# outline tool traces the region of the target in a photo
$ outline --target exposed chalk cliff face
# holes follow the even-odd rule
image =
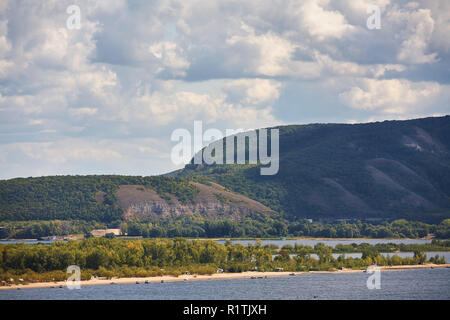
[[[125,219],[159,218],[177,215],[196,215],[211,219],[230,218],[235,220],[239,220],[245,215],[252,212],[271,214],[273,211],[260,203],[244,196],[235,194],[227,191],[221,186],[217,184],[212,184],[209,186],[203,184],[191,182],[199,191],[193,200],[184,203],[180,202],[174,195],[167,195],[165,200],[153,190],[142,186],[134,185],[122,185],[116,192],[117,201],[119,206],[123,209]]]

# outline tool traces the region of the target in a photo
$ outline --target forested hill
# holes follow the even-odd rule
[[[266,215],[274,212],[258,202],[227,191],[220,185],[208,183],[207,185],[190,181],[185,179],[160,176],[151,177],[99,175],[89,176],[55,176],[32,178],[21,178],[6,180],[0,180],[0,221],[56,220],[77,220],[111,222],[139,219],[143,220],[165,218],[176,216],[189,216],[210,219],[225,218],[235,220],[239,220],[248,214],[256,213]]]
[[[450,116],[402,121],[390,121],[362,124],[321,124],[286,126],[280,127],[280,166],[278,174],[273,176],[261,176],[259,165],[187,165],[184,169],[167,176],[146,177],[101,175],[83,176],[62,176],[0,180],[0,221],[52,220],[56,219],[110,222],[137,219],[147,221],[153,219],[189,216],[205,219],[229,219],[237,221],[254,214],[264,220],[270,215],[274,220],[281,214],[288,218],[336,219],[341,218],[372,218],[393,219],[402,218],[437,223],[450,216]]]
[[[278,174],[273,176],[261,176],[259,167],[254,165],[199,165],[189,164],[182,170],[173,173],[174,176],[195,178],[200,181],[209,180],[214,181],[234,191],[259,201],[277,211],[281,211],[293,216],[311,218],[344,218],[348,217],[367,218],[393,218],[404,217],[416,220],[437,221],[450,216],[450,116],[401,121],[389,121],[361,124],[321,124],[280,126],[280,168]]]

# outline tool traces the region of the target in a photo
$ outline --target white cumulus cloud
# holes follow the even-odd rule
[[[414,83],[404,80],[393,79],[387,80],[363,79],[358,86],[355,86],[340,94],[340,99],[346,104],[353,108],[367,110],[376,110],[388,114],[402,114],[410,112],[414,109],[422,108],[427,104],[427,100],[439,94],[441,89],[439,84],[427,82]]]

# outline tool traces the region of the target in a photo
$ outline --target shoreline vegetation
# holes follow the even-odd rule
[[[341,269],[343,270],[321,271],[287,272],[264,272],[248,271],[237,273],[221,273],[201,275],[193,274],[194,275],[174,276],[137,277],[121,278],[98,278],[80,281],[81,288],[87,286],[98,285],[137,284],[141,285],[153,283],[175,282],[194,281],[224,280],[233,279],[261,279],[278,277],[295,276],[307,274],[332,274],[357,273],[366,272],[366,269]],[[0,286],[0,290],[9,290],[41,288],[66,288],[67,281],[54,281],[52,282],[38,282],[22,284],[15,284],[8,286]],[[389,266],[383,266],[379,267],[379,271],[395,271],[417,269],[442,268],[450,268],[450,264],[425,264],[423,265],[411,265]]]
[[[273,244],[262,245],[261,240],[249,245],[234,244],[230,241],[220,244],[212,240],[162,239],[123,240],[116,238],[110,239],[104,237],[55,243],[48,244],[0,244],[0,286],[4,287],[20,284],[54,282],[66,281],[72,275],[65,272],[70,265],[77,265],[81,271],[81,280],[89,280],[93,278],[133,278],[176,277],[187,275],[240,274],[244,272],[272,272],[276,271],[295,272],[306,272],[365,269],[372,264],[385,268],[418,266],[430,264],[439,265],[446,265],[445,257],[435,256],[427,257],[424,251],[450,251],[450,240],[435,240],[426,244],[399,244],[387,243],[371,245],[366,243],[358,244],[338,244],[334,247],[318,243],[313,246],[295,244],[294,246],[287,244],[280,248]],[[404,251],[414,252],[414,257],[400,257],[394,253]],[[361,253],[361,257],[346,256],[347,253]],[[334,257],[332,253],[339,253],[338,258]],[[386,252],[395,254],[391,255],[380,254]]]
[[[42,220],[20,221],[0,221],[0,239],[36,239],[52,237],[65,238],[87,238],[100,231],[117,230],[116,235],[126,235],[130,237],[155,238],[203,238],[207,239],[226,238],[240,239],[257,238],[271,239],[288,238],[331,238],[335,239],[346,238],[370,238],[377,239],[390,238],[394,239],[423,238],[450,239],[450,219],[443,220],[438,224],[429,224],[417,221],[409,221],[402,219],[386,222],[342,221],[336,221],[332,223],[321,222],[304,219],[289,221],[279,215],[268,216],[255,214],[250,214],[237,221],[226,219],[214,220],[191,216],[176,216],[157,219],[147,219],[116,220],[108,223],[95,221],[71,220]]]
[[[180,237],[189,240],[201,240],[208,241],[206,240],[219,241],[243,241],[274,240],[278,241],[285,240],[314,240],[321,241],[319,240],[328,241],[353,241],[376,240],[392,240],[396,241],[401,240],[401,241],[416,240],[444,240],[444,241],[448,239],[439,239],[425,236],[421,238],[407,238],[409,237],[402,238],[388,237],[382,238],[360,237],[351,238],[345,237],[339,237],[335,238],[325,237],[296,236],[297,237],[214,237],[210,238],[204,237]],[[31,241],[46,241],[45,239],[49,239],[53,238],[50,236],[45,238],[0,238],[0,241],[6,242]],[[145,238],[141,236],[116,236],[114,237],[126,240],[158,239],[160,238]],[[80,240],[75,237],[71,238],[72,234],[67,236],[54,236],[57,240],[53,241]]]

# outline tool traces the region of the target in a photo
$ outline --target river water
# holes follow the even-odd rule
[[[327,239],[323,240],[315,239],[297,239],[293,240],[261,240],[262,245],[267,245],[271,244],[279,246],[280,248],[285,245],[290,245],[294,246],[295,244],[313,246],[318,243],[322,243],[328,246],[334,247],[338,244],[349,245],[353,243],[359,244],[366,243],[370,244],[370,245],[391,243],[396,244],[422,244],[431,243],[431,240],[411,239]],[[254,240],[230,240],[234,244],[241,244],[246,245],[250,244],[254,244],[257,242]],[[216,240],[220,244],[224,244],[226,240]]]
[[[263,279],[238,279],[140,284],[103,285],[83,287],[79,290],[70,290],[66,288],[25,289],[17,290],[0,290],[0,300],[9,299],[42,299],[46,300],[61,299],[142,299],[150,300],[161,299],[167,300],[174,299],[217,299],[221,300],[236,299],[240,300],[257,299],[281,299],[285,300],[298,299],[356,299],[360,300],[411,299],[439,299],[450,300],[450,268],[442,269],[423,269],[392,271],[381,272],[380,277],[381,288],[369,290],[366,283],[371,274],[363,273],[304,274],[293,276]]]
[[[263,245],[272,244],[279,246],[280,248],[284,245],[288,244],[293,246],[297,243],[298,244],[313,246],[318,243],[322,243],[328,246],[332,246],[333,247],[337,244],[348,244],[357,243],[355,244],[367,243],[372,245],[377,244],[391,243],[398,244],[420,244],[431,243],[431,240],[413,239],[328,239],[324,240],[314,239],[306,239],[284,240],[261,240]],[[0,244],[13,244],[17,243],[34,244],[50,244],[56,242],[53,240],[0,240]],[[245,245],[251,244],[255,244],[257,242],[254,240],[232,240],[231,242],[235,244],[238,243]],[[224,244],[226,240],[216,240],[216,242],[220,244]]]

